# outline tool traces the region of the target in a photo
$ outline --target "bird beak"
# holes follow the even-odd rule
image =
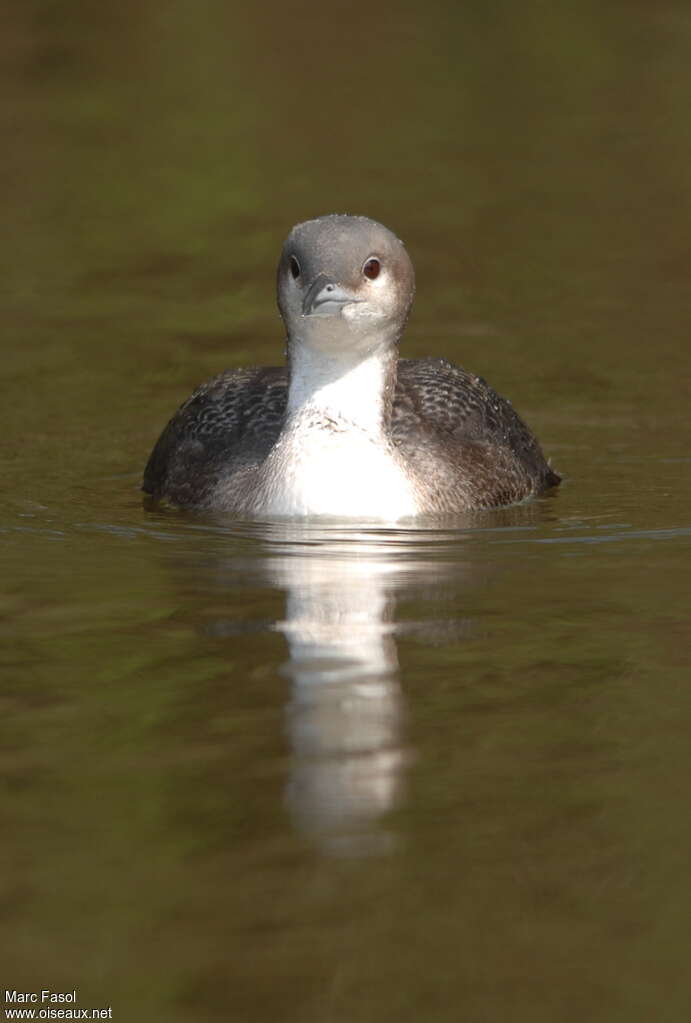
[[[319,274],[314,280],[304,295],[302,310],[304,316],[321,316],[338,314],[345,304],[360,301],[338,285],[333,279],[325,274]]]

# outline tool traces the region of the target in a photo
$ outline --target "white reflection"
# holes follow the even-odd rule
[[[274,522],[238,524],[231,534],[236,545],[234,554],[227,555],[228,532],[224,531],[223,553],[213,564],[213,573],[223,586],[231,580],[265,584],[286,593],[285,615],[272,626],[286,637],[290,658],[281,670],[293,681],[286,712],[286,726],[292,752],[285,801],[297,829],[315,840],[323,850],[336,855],[366,855],[389,851],[396,840],[390,814],[401,802],[410,755],[405,736],[403,699],[399,681],[396,633],[403,632],[425,642],[448,644],[467,638],[469,621],[456,613],[452,619],[435,619],[426,610],[445,596],[444,589],[456,595],[488,570],[462,558],[466,540],[479,536],[477,530],[432,528],[408,530]],[[426,609],[421,618],[395,624],[396,600],[400,595]],[[526,513],[518,507],[509,528],[525,528]],[[216,623],[217,634],[235,634],[235,622]]]
[[[398,663],[392,628],[393,597],[389,580],[392,564],[363,550],[349,557],[328,542],[311,556],[272,558],[269,565],[274,582],[287,590],[285,621],[278,624],[289,644],[290,660],[285,669],[293,679],[293,693],[288,709],[288,729],[294,756],[286,801],[300,829],[317,837],[334,852],[367,853],[389,846],[390,836],[374,825],[395,806],[400,794],[404,761],[401,696],[397,673]]]
[[[390,850],[395,834],[386,827],[386,817],[401,801],[408,753],[404,735],[404,717],[394,630],[395,592],[408,582],[437,582],[445,572],[444,558],[429,559],[429,551],[437,554],[452,541],[458,553],[459,536],[449,534],[377,530],[367,531],[301,524],[268,526],[263,538],[269,549],[264,567],[271,583],[287,592],[285,619],[277,625],[289,644],[290,659],[284,670],[293,680],[292,696],[287,709],[287,725],[293,756],[286,801],[297,827],[318,840],[323,848],[340,855],[361,855]]]

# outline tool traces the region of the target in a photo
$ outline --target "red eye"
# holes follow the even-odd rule
[[[365,277],[371,280],[376,279],[379,275],[381,268],[381,263],[379,259],[375,257],[371,257],[364,263],[362,271]]]
[[[297,279],[300,275],[301,270],[299,262],[295,256],[290,256],[290,267],[291,273],[294,279]]]

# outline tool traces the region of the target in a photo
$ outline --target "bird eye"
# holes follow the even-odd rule
[[[293,279],[297,279],[300,275],[301,270],[300,265],[296,257],[294,255],[290,257],[290,268]]]
[[[379,259],[375,257],[369,257],[364,264],[362,270],[364,276],[371,280],[376,279],[379,275],[381,268],[381,263]]]

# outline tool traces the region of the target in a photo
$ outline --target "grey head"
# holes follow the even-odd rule
[[[286,326],[290,343],[299,343],[311,348],[335,353],[345,348],[360,354],[383,345],[392,346],[400,339],[414,295],[414,273],[411,261],[401,241],[383,225],[366,217],[334,214],[307,221],[294,227],[285,242],[278,268],[278,305]]]

